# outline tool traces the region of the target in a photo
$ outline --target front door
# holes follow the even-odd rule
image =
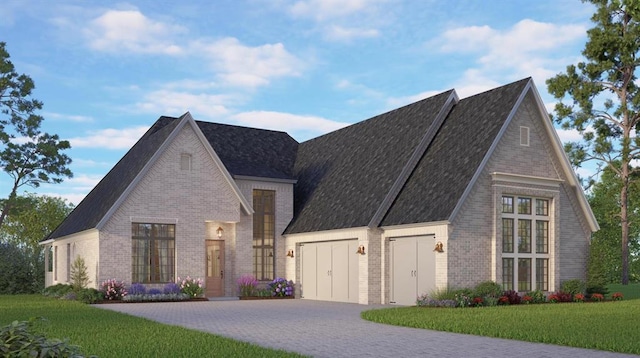
[[[224,295],[224,241],[220,240],[206,240],[206,261],[207,271],[205,283],[205,296],[209,297],[222,296]]]

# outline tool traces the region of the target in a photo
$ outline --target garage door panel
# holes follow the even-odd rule
[[[416,245],[415,240],[405,239],[400,239],[392,242],[392,258],[393,262],[392,271],[392,287],[391,302],[403,305],[410,305],[415,303],[416,295],[416,286],[414,274],[416,267]]]
[[[358,243],[355,239],[346,241],[339,241],[315,243],[305,243],[302,247],[303,251],[302,264],[302,298],[346,302],[358,302],[358,287],[359,283],[358,260],[360,256],[356,254]],[[305,291],[304,286],[315,286]]]
[[[435,289],[435,252],[432,250],[435,245],[435,237],[425,237],[417,240],[418,246],[418,251],[419,256],[417,260],[417,295],[421,295],[425,293],[429,293]]]
[[[316,270],[317,266],[316,247],[311,245],[306,245],[301,247],[302,257],[302,279],[301,292],[303,298],[316,299],[317,297],[317,285]]]
[[[331,246],[324,244],[317,245],[317,298],[321,300],[329,300],[332,296],[332,269]]]
[[[359,263],[360,255],[356,254],[358,242],[354,240],[348,242],[348,251],[347,249],[349,260],[349,298],[347,302],[358,303],[359,299]]]

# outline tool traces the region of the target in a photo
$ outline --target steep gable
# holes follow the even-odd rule
[[[448,220],[486,155],[530,79],[525,79],[462,100],[453,108],[437,135],[381,223],[382,227],[405,224]]]
[[[289,234],[354,227],[363,227],[369,224],[423,137],[454,92],[448,91],[435,96],[299,144],[294,173],[298,180],[294,195],[294,218],[285,232]]]
[[[142,169],[180,122],[177,118],[162,116],[154,124],[87,195],[47,238],[52,239],[95,228]]]

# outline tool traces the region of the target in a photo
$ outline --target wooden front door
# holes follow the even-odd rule
[[[205,296],[209,297],[222,296],[224,295],[224,241],[220,240],[206,240],[206,264],[207,270],[205,284]]]

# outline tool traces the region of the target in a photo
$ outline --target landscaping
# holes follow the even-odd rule
[[[588,296],[582,292],[570,293],[560,291],[543,298],[533,294],[518,295],[511,292],[503,292],[494,305],[490,295],[482,297],[476,296],[478,287],[474,290],[447,290],[426,295],[418,299],[418,307],[404,307],[372,310],[361,313],[364,319],[378,323],[492,337],[594,349],[625,353],[640,354],[640,331],[637,320],[640,314],[640,284],[626,286],[624,293],[618,286],[608,286],[609,294],[592,293]],[[483,283],[483,288],[491,292],[489,283]],[[465,291],[471,296],[464,296]],[[480,298],[482,303],[475,299]]]
[[[294,298],[294,285],[293,281],[282,278],[276,278],[261,288],[261,283],[252,275],[247,274],[241,276],[237,281],[239,296],[240,299],[261,299],[284,298]]]
[[[93,355],[101,357],[156,357],[160,356],[193,357],[211,356],[240,357],[258,356],[263,357],[300,357],[300,355],[283,351],[264,348],[251,344],[179,327],[166,325],[148,320],[94,307],[74,301],[56,299],[39,295],[0,295],[0,328],[9,325],[14,321],[27,321],[33,317],[43,317],[45,321],[36,320],[33,324],[34,330],[50,339],[68,339],[68,344],[79,346],[82,353],[88,356]]]

